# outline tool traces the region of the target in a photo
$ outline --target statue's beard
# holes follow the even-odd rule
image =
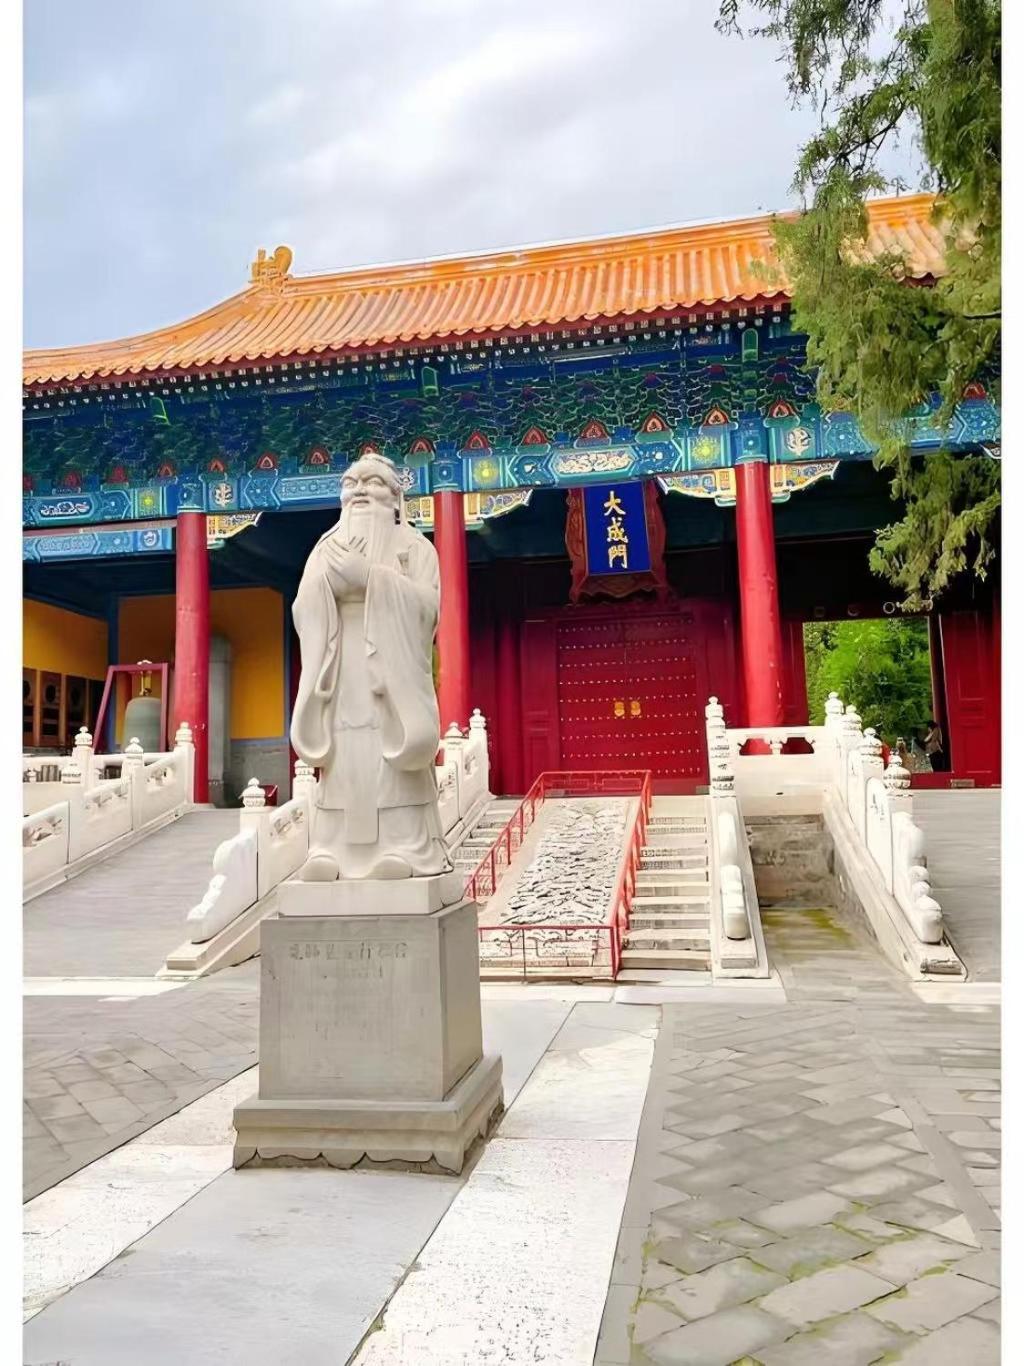
[[[394,560],[394,542],[395,520],[393,508],[376,502],[367,507],[356,507],[350,504],[342,509],[339,524],[342,540],[363,539],[366,543],[366,557],[372,563],[390,562]]]

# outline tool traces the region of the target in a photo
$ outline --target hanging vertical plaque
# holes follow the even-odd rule
[[[566,542],[573,564],[572,601],[583,595],[604,594],[619,598],[644,588],[665,596],[667,589],[663,560],[665,533],[656,486],[653,481],[626,481],[569,490]]]

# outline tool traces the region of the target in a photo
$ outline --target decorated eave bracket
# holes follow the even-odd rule
[[[606,481],[657,479],[664,489],[727,504],[735,501],[733,466],[747,459],[769,460],[776,502],[820,479],[834,476],[840,462],[868,460],[874,454],[850,413],[822,414],[814,404],[806,404],[799,414],[785,403],[764,417],[752,413],[733,421],[725,411],[713,409],[701,426],[635,433],[630,441],[615,441],[607,431],[547,442],[539,431],[531,444],[492,450],[482,438],[473,450],[430,452],[427,462],[401,466],[410,518],[422,527],[431,525],[430,494],[444,489],[466,492],[469,525],[475,526],[520,506],[533,488],[575,488]],[[173,471],[149,485],[25,492],[22,519],[26,529],[75,532],[99,524],[129,525],[172,518],[182,511],[198,511],[217,518],[250,517],[259,511],[335,507],[340,497],[340,458],[325,456],[326,468],[303,467],[264,455],[248,473]],[[999,412],[988,398],[971,398],[959,404],[950,432],[941,432],[929,407],[908,419],[908,443],[925,454],[946,440],[956,448],[982,450],[999,458]],[[104,540],[102,553],[133,553],[158,546]]]
[[[678,474],[661,477],[657,482],[666,493],[678,493],[693,497],[713,500],[717,506],[728,507],[736,504],[736,488],[735,469],[727,468],[708,472],[704,474]],[[833,479],[842,462],[837,459],[797,465],[772,465],[769,472],[772,503],[782,503],[788,501],[792,494],[807,488],[823,479]]]

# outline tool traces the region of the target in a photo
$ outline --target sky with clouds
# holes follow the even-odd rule
[[[812,113],[791,109],[774,46],[715,33],[716,0],[304,0],[175,0],[167,5],[124,0],[32,0],[25,8],[25,345],[54,346],[116,338],[183,320],[243,288],[256,248],[290,244],[296,274],[624,231],[788,208],[794,155],[815,124]]]

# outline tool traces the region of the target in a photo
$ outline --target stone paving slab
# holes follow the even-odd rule
[[[248,963],[161,995],[129,1000],[107,1000],[78,997],[29,997],[24,1000],[23,1163],[24,1199],[29,1199],[137,1135],[255,1063],[257,1046],[257,963]]]
[[[597,1355],[596,1366],[705,1366],[896,1362],[972,1363],[998,1360],[998,1260],[999,1089],[978,1087],[979,1076],[998,1085],[999,1017],[996,1007],[925,1004],[856,928],[838,922],[832,912],[764,911],[771,958],[787,988],[787,1004],[696,1004],[665,1006]]]

